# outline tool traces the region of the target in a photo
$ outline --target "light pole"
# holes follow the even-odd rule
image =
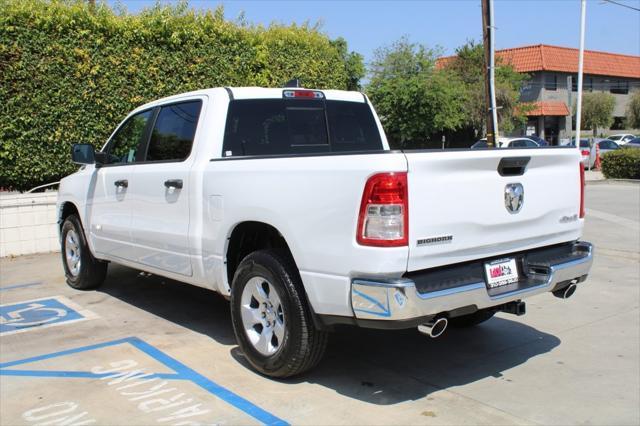
[[[583,87],[583,72],[584,50],[585,27],[586,5],[586,0],[581,0],[581,10],[580,33],[579,58],[578,65],[578,79],[576,115],[576,134],[575,138],[576,142],[576,148],[580,151],[580,140],[581,118]]]

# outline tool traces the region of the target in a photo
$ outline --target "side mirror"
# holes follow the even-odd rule
[[[95,164],[95,152],[94,147],[90,144],[86,144],[73,144],[71,152],[72,161],[77,164]]]
[[[96,152],[92,144],[81,143],[83,144],[74,144],[72,147],[72,161],[77,164],[94,164],[98,167],[106,162],[106,154],[100,151]]]

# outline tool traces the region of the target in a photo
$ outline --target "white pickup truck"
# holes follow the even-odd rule
[[[435,338],[448,326],[471,326],[491,318],[497,311],[524,314],[524,298],[547,291],[566,299],[585,278],[592,264],[592,245],[580,240],[584,219],[584,176],[577,148],[550,148],[390,151],[383,128],[366,96],[357,92],[287,88],[216,88],[169,97],[139,107],[128,115],[98,153],[90,144],[73,145],[72,158],[83,167],[60,182],[58,205],[63,266],[68,284],[77,289],[92,289],[103,283],[109,261],[213,290],[230,299],[232,322],[239,345],[249,361],[261,374],[284,378],[310,369],[321,359],[329,332],[339,324],[389,329],[414,327]]]

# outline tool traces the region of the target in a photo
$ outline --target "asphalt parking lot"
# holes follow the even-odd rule
[[[640,184],[592,184],[587,187],[587,222],[584,239],[596,245],[596,257],[590,279],[566,302],[546,294],[527,300],[528,315],[518,317],[502,314],[475,329],[449,330],[440,339],[428,339],[414,330],[384,331],[345,329],[333,335],[325,359],[314,372],[292,380],[274,381],[252,373],[235,344],[226,300],[211,292],[113,265],[106,283],[99,291],[78,292],[66,286],[58,253],[0,260],[0,425],[71,424],[183,425],[194,424],[580,424],[637,425],[640,421]]]

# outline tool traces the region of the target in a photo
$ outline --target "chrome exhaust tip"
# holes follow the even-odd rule
[[[554,291],[553,294],[556,297],[563,299],[567,299],[571,297],[575,292],[577,288],[577,284],[573,283],[562,289]]]
[[[443,317],[439,317],[434,319],[424,324],[418,325],[418,331],[422,333],[427,335],[432,338],[436,338],[442,335],[448,326],[448,322],[447,318]]]

